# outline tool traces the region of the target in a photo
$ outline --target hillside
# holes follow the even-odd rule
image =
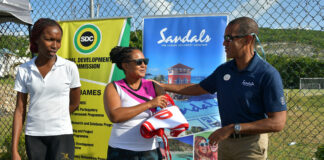
[[[313,30],[295,29],[278,29],[260,28],[259,31],[259,37],[261,42],[266,43],[271,43],[276,42],[276,43],[280,42],[291,43],[302,44],[309,45],[313,46],[316,50],[323,50],[324,48],[324,32],[322,31]]]
[[[260,40],[263,47],[267,55],[268,54],[284,55],[295,56],[303,56],[324,59],[324,32],[322,31],[307,30],[299,29],[278,29],[260,28],[259,35]],[[258,48],[258,52],[261,53]]]
[[[313,46],[314,45],[300,43],[288,42],[261,42],[261,44],[267,54],[275,54],[281,56],[281,55],[298,56],[302,56],[311,57],[315,58],[324,59],[324,49],[318,50],[319,49]],[[257,45],[257,49],[260,55],[261,55],[260,45]]]
[[[194,147],[186,143],[184,143],[176,139],[168,139],[169,144],[171,152],[172,151],[192,151],[193,148]]]

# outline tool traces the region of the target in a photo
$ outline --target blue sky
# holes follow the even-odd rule
[[[131,30],[142,29],[142,21],[144,16],[153,15],[167,15],[200,14],[223,13],[230,13],[229,21],[236,17],[243,16],[253,17],[258,23],[260,27],[263,27],[275,29],[288,29],[295,28],[317,30],[324,31],[324,22],[323,18],[324,14],[323,10],[324,2],[323,0],[238,0],[230,1],[208,0],[124,0],[115,0],[111,1],[101,0],[94,0],[94,8],[95,18],[103,18],[127,16],[133,16]],[[34,22],[41,17],[48,17],[57,20],[89,19],[90,17],[89,4],[90,6],[90,0],[30,0],[30,5],[33,10],[31,13],[31,17]],[[1,34],[18,35],[28,35],[28,27],[20,27],[19,31],[17,31],[16,27],[10,28],[4,27],[0,32]]]
[[[207,0],[125,0],[116,0],[112,1],[98,0],[94,0],[95,17],[98,9],[98,18],[103,18],[125,16],[132,16],[134,17],[132,30],[142,28],[142,17],[149,15],[201,14],[222,13],[230,13],[230,20],[235,17],[244,16],[254,17],[261,27],[276,28],[298,28],[318,30],[323,30],[323,11],[321,11],[324,5],[324,0],[249,0],[229,1]],[[89,5],[91,0],[31,0],[30,2],[33,9],[34,10],[31,15],[34,22],[41,17],[49,17],[58,20],[85,19],[90,18]],[[60,11],[64,7],[69,9],[66,11]]]
[[[94,0],[94,10],[95,18],[103,18],[127,16],[133,16],[131,30],[142,29],[142,21],[144,16],[153,15],[166,15],[201,14],[230,13],[229,21],[236,17],[243,16],[253,17],[258,23],[260,27],[263,27],[277,29],[287,29],[296,28],[316,30],[324,30],[323,12],[324,0],[244,0],[230,1],[208,0],[124,0],[115,0],[111,1],[101,0]],[[30,4],[32,9],[31,16],[33,22],[42,17],[46,17],[58,20],[90,19],[90,0],[30,0]],[[16,35],[28,35],[28,31],[26,27],[19,33],[10,33],[13,32],[18,32],[13,28],[6,28],[0,31],[2,33],[8,33]]]
[[[193,146],[193,136],[191,135],[189,136],[188,136],[177,138],[176,139],[184,143],[186,143],[192,146]]]

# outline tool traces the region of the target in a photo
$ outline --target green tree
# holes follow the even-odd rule
[[[0,37],[0,49],[6,48],[7,49],[12,53],[14,53],[18,56],[23,57],[31,57],[31,53],[26,54],[27,49],[28,51],[29,45],[29,38],[26,36],[15,36],[7,35],[3,35],[1,36]]]
[[[282,78],[284,88],[299,88],[299,82],[300,78],[310,77],[324,77],[324,73],[323,70],[324,66],[324,62],[323,60],[315,59],[310,57],[296,56],[289,56],[285,55],[277,56],[279,55],[268,54],[266,60],[276,68],[279,72]]]
[[[153,80],[155,80],[159,82],[165,82],[164,76],[162,75],[158,75],[154,77]]]
[[[324,144],[320,144],[322,145],[318,146],[317,151],[315,153],[315,157],[319,160],[324,160]]]
[[[142,50],[142,30],[134,30],[136,31],[131,31],[130,38],[130,47],[135,47],[141,50]]]

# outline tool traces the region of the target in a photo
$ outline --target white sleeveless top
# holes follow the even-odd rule
[[[114,148],[118,148],[135,151],[146,151],[155,149],[159,146],[155,138],[143,138],[140,133],[140,128],[143,122],[154,114],[149,110],[147,110],[127,121],[120,123],[114,123],[111,133],[109,142],[109,146]],[[122,107],[131,107],[140,104],[138,97],[134,97],[134,93],[143,97],[147,97],[148,99],[152,99],[156,96],[154,88],[152,82],[142,79],[142,84],[138,90],[133,90],[126,84],[124,80],[114,82],[115,87],[120,97]],[[153,89],[154,93],[151,93]]]

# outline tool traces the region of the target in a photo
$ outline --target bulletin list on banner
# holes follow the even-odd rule
[[[130,18],[125,18],[101,19],[73,21],[63,21],[59,22],[63,30],[63,35],[60,49],[58,55],[71,61],[75,62],[79,70],[81,83],[81,98],[79,108],[71,115],[75,144],[75,159],[107,159],[107,154],[108,142],[112,125],[105,113],[103,102],[103,96],[106,85],[112,80],[118,80],[124,77],[123,72],[116,67],[111,62],[109,55],[111,49],[116,46],[129,46],[130,24]]]
[[[147,78],[156,80],[163,83],[175,84],[198,83],[209,75],[220,65],[226,61],[226,55],[223,45],[223,38],[226,26],[228,22],[228,14],[218,14],[214,15],[195,15],[173,16],[164,16],[144,17],[143,44],[143,52],[146,57],[150,59],[147,72]],[[197,155],[200,155],[199,144],[205,144],[209,135],[221,126],[216,94],[207,94],[199,96],[188,96],[171,93],[169,93],[189,123],[189,129],[177,138],[173,138],[169,136],[170,151],[174,160],[181,159],[203,159]],[[213,160],[217,159],[217,146],[208,146],[209,148],[206,152],[204,157]],[[164,156],[163,149],[161,151]]]

